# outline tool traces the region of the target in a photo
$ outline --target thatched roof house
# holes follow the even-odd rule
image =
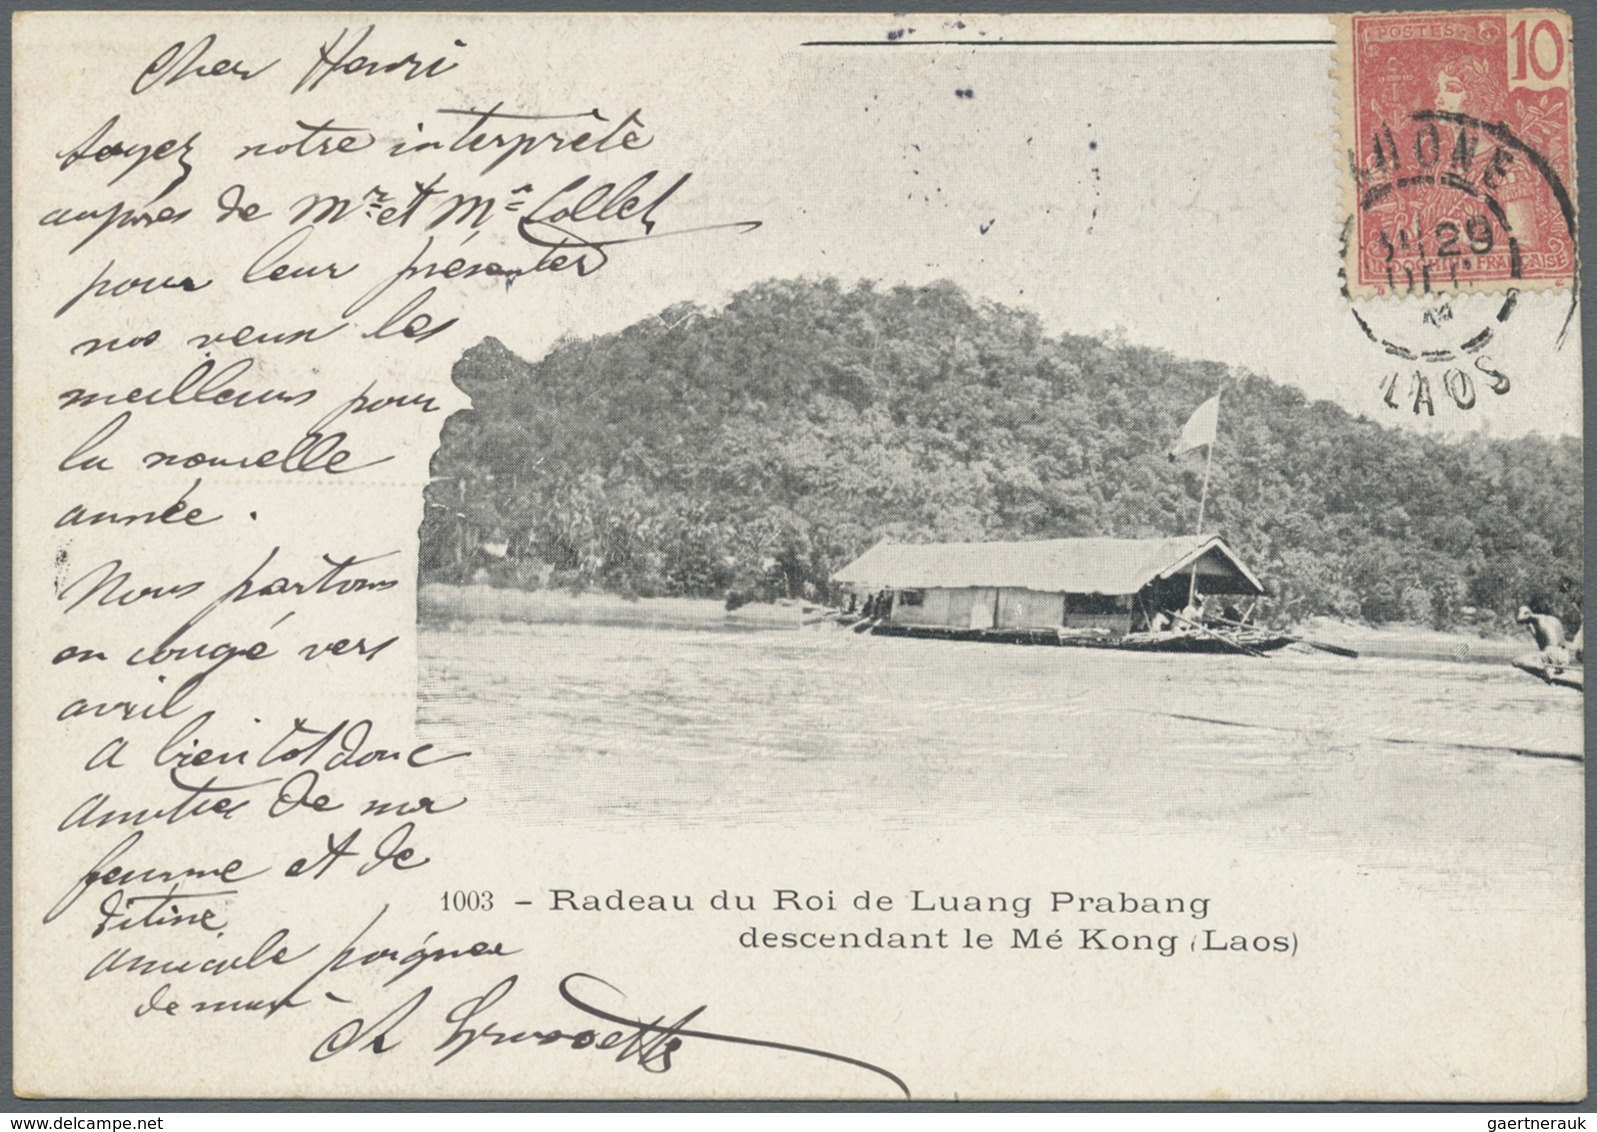
[[[1024,542],[916,544],[880,543],[834,574],[833,580],[863,594],[888,594],[891,603],[877,613],[896,623],[965,629],[1100,628],[1122,633],[1131,631],[1133,614],[1183,607],[1194,568],[1200,594],[1263,595],[1263,584],[1217,534],[1160,539],[1085,538]]]

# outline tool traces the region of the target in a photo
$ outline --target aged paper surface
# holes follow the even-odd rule
[[[1575,1100],[1585,1094],[1580,412],[1569,19],[1510,11],[1360,25],[1346,18],[25,14],[15,18],[15,1082],[25,1096]]]

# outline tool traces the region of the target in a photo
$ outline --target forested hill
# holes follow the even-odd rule
[[[1522,602],[1580,621],[1583,538],[1581,450],[1575,438],[1441,441],[1382,426],[1255,375],[1096,338],[1046,335],[1030,312],[974,301],[953,284],[887,290],[806,280],[766,282],[739,293],[718,312],[680,304],[613,335],[561,344],[536,364],[517,358],[493,337],[466,351],[453,372],[474,406],[446,421],[422,531],[422,577],[455,581],[486,576],[499,584],[591,588],[642,596],[827,597],[830,572],[876,542],[1169,535],[1194,529],[1203,453],[1170,463],[1164,454],[1194,407],[1224,388],[1206,530],[1221,532],[1272,588],[1275,616],[1296,619],[1315,614],[1451,626],[1475,617],[1503,621]]]

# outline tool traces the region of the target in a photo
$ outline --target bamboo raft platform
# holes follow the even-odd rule
[[[1140,652],[1207,654],[1241,653],[1255,655],[1277,650],[1295,642],[1298,638],[1266,631],[1228,631],[1201,629],[1127,634],[1118,636],[1103,631],[1048,628],[993,628],[973,629],[874,622],[866,622],[856,626],[856,632],[866,632],[874,636],[1041,646],[1093,648]]]

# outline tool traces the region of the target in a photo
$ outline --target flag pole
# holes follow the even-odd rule
[[[1201,536],[1211,469],[1214,445],[1212,441],[1207,447],[1205,471],[1200,498],[1200,506],[1198,514],[1196,535]]]
[[[1204,476],[1200,498],[1196,534],[1201,537],[1212,463],[1212,459],[1215,441],[1211,440],[1207,447]],[[1197,560],[1194,559],[1189,581],[1189,588],[1188,607],[1194,606],[1195,598],[1197,567]]]

